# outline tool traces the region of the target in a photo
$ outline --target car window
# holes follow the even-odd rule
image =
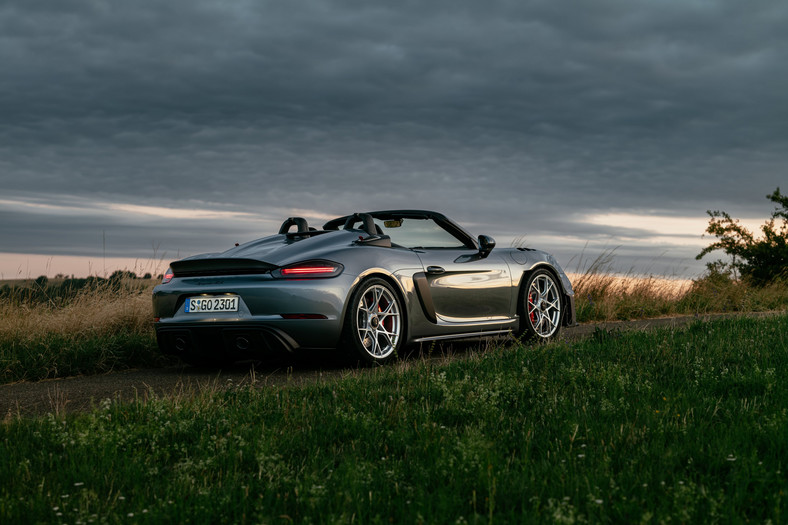
[[[375,221],[385,235],[389,235],[393,244],[408,248],[447,248],[462,249],[466,248],[463,242],[430,219],[422,219],[405,218],[394,221]]]

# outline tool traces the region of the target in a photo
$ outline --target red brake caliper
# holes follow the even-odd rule
[[[528,307],[529,311],[529,315],[532,325],[537,322],[536,321],[536,317],[534,305],[535,301],[535,294],[531,293],[533,294],[529,294]]]

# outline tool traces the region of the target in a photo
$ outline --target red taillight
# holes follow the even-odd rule
[[[329,266],[307,266],[305,267],[284,268],[280,271],[283,276],[288,276],[290,275],[297,276],[309,274],[330,274],[335,272],[336,268]]]
[[[174,276],[174,271],[170,268],[169,267],[163,276],[162,280],[162,284],[165,284],[170,282]]]
[[[295,264],[273,271],[274,276],[289,279],[327,278],[337,276],[342,272],[343,268],[341,264],[328,261],[309,261]]]

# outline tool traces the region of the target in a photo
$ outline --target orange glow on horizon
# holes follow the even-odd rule
[[[34,279],[42,275],[52,278],[59,274],[81,278],[92,276],[107,277],[117,270],[130,271],[141,277],[147,273],[155,277],[165,271],[169,262],[140,258],[79,256],[6,253],[0,253],[0,280]]]

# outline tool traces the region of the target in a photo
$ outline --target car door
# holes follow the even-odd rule
[[[425,249],[415,250],[421,260],[426,277],[428,292],[439,321],[457,323],[470,323],[506,319],[510,317],[513,290],[511,272],[507,263],[494,251],[482,258],[477,250],[445,248]]]

